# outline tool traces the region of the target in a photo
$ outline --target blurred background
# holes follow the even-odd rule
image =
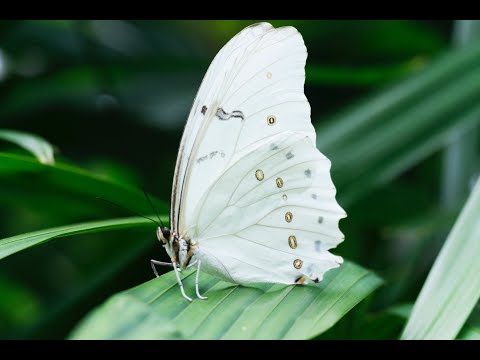
[[[379,273],[387,284],[365,303],[371,316],[394,304],[413,302],[436,255],[461,208],[478,171],[476,159],[479,149],[476,111],[480,102],[478,79],[480,54],[472,33],[476,25],[444,21],[270,21],[274,26],[293,25],[302,33],[308,50],[305,91],[312,108],[312,121],[318,131],[318,148],[332,160],[332,173],[340,203],[349,215],[340,225],[347,238],[335,252]],[[143,187],[165,203],[160,212],[168,212],[172,178],[181,134],[197,90],[213,57],[232,36],[255,21],[148,21],[0,21],[0,129],[20,130],[42,136],[57,147],[56,160],[76,165],[98,175],[138,188]],[[64,338],[83,315],[112,294],[152,279],[149,258],[163,259],[163,249],[159,246],[153,231],[135,230],[82,235],[43,244],[0,260],[0,338]],[[0,162],[0,238],[49,227],[130,215],[74,190],[76,186],[40,173],[2,174]],[[345,337],[348,323],[355,315],[354,311],[331,330]],[[27,153],[6,142],[0,142],[0,151]],[[135,211],[151,214],[147,203],[140,198]]]

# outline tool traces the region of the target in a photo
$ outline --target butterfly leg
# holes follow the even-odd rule
[[[191,267],[197,263],[198,261],[199,260],[195,260],[195,261],[191,263],[186,267],[187,269]]]
[[[196,279],[195,283],[196,289],[196,293],[197,297],[203,300],[205,300],[209,298],[201,295],[200,296],[199,287],[199,276],[200,272],[201,260],[198,260],[197,270],[196,275]]]
[[[173,268],[173,263],[163,262],[151,259],[150,261],[151,265],[151,266],[156,277],[159,277],[158,273],[156,269],[155,265],[166,266],[172,266]]]
[[[184,298],[190,302],[192,302],[192,299],[186,295],[184,289],[183,284],[180,277],[178,269],[177,264],[176,262],[173,262],[175,273],[177,280],[178,283],[182,294]]]

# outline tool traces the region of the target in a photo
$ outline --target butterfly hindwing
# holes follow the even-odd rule
[[[284,133],[273,137],[237,161],[218,179],[205,195],[196,211],[197,222],[191,232],[201,245],[202,252],[221,262],[221,267],[236,283],[268,282],[293,283],[304,274],[311,280],[321,279],[325,271],[338,266],[342,259],[327,251],[343,240],[343,235],[338,228],[338,220],[346,215],[335,199],[335,190],[329,174],[330,161],[317,150],[308,137],[294,133]]]

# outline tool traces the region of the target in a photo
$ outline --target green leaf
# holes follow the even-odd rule
[[[480,179],[477,183],[447,239],[431,270],[416,302],[411,315],[402,335],[402,339],[454,339],[457,335],[480,297],[480,263],[477,258],[480,253],[480,223],[477,218],[480,211]]]
[[[100,221],[88,222],[64,226],[37,231],[6,238],[0,240],[0,260],[17,252],[53,239],[78,234],[111,230],[118,230],[128,228],[151,227],[156,225],[146,219],[138,217],[126,218]],[[166,217],[162,220],[167,221]]]
[[[459,334],[456,338],[456,340],[480,340],[480,308],[479,304],[477,304]],[[406,322],[410,316],[413,308],[413,304],[409,303],[394,306],[390,308],[383,312],[386,316],[388,314],[404,320]]]
[[[289,286],[277,284],[258,284],[254,287],[245,287],[225,282],[202,272],[200,278],[200,291],[210,298],[206,300],[195,299],[191,304],[182,298],[173,271],[129,290],[115,295],[86,317],[69,336],[74,339],[94,338],[99,339],[134,338],[150,337],[150,334],[160,333],[159,338],[166,336],[163,332],[164,326],[181,334],[186,339],[308,339],[324,332],[332,326],[352,308],[383,283],[378,276],[350,262],[346,262],[339,268],[328,272],[322,282],[305,286]],[[195,270],[184,270],[181,274],[186,293],[195,294]],[[113,326],[126,312],[127,318],[119,327]]]
[[[332,176],[338,189],[340,202],[347,205],[359,200],[362,196],[390,180],[444,146],[450,141],[452,134],[473,128],[480,123],[480,41],[464,49],[451,51],[433,62],[422,70],[393,86],[382,91],[334,116],[325,125],[317,126],[317,147],[332,160]]]
[[[148,205],[143,194],[140,190],[111,178],[99,175],[69,164],[57,162],[54,166],[42,164],[29,157],[10,153],[0,153],[0,176],[5,177],[1,180],[8,182],[12,175],[24,174],[29,175],[27,179],[21,178],[17,176],[13,179],[15,184],[24,181],[26,186],[32,190],[36,187],[36,184],[42,181],[54,188],[52,192],[57,193],[62,191],[69,195],[81,195],[75,200],[92,203],[95,203],[99,209],[107,205],[102,204],[94,198],[100,197],[117,202],[130,209],[138,211],[140,203],[146,210]],[[163,213],[167,212],[167,205],[153,197],[151,198],[158,212]]]
[[[0,139],[11,142],[19,146],[32,153],[41,163],[53,165],[55,161],[54,160],[54,150],[52,145],[44,139],[36,135],[18,131],[1,129],[0,132]]]

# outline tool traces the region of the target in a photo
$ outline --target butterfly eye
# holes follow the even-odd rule
[[[166,228],[162,228],[162,233],[164,238],[168,241],[168,238],[169,240],[171,233],[170,235],[170,230]]]
[[[273,115],[269,115],[267,118],[267,122],[269,126],[273,126],[274,125],[276,121],[276,117]]]

